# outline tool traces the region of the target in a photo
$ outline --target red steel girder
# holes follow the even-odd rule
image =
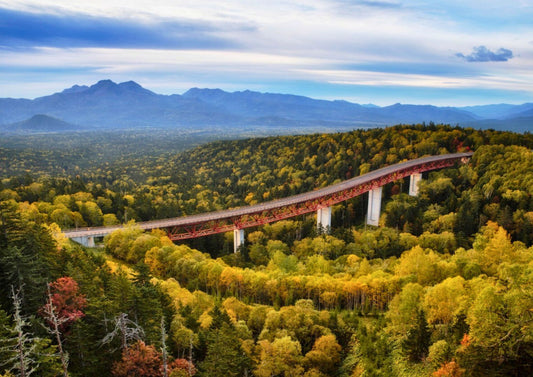
[[[180,240],[204,236],[262,225],[317,211],[320,208],[328,207],[342,202],[384,185],[404,178],[413,174],[452,166],[456,163],[456,159],[449,159],[424,163],[420,165],[399,170],[364,183],[317,198],[302,202],[233,217],[223,218],[214,221],[204,222],[169,228],[168,235],[173,240]]]

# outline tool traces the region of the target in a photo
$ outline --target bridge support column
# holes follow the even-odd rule
[[[244,244],[245,238],[245,236],[244,229],[234,229],[234,253],[236,253],[238,252],[240,247]]]
[[[325,231],[327,232],[331,227],[331,207],[324,207],[326,208],[321,208],[317,210],[317,228],[320,232]]]
[[[72,240],[86,247],[95,247],[95,243],[94,238],[93,236],[88,236],[86,237],[80,237],[72,238]]]
[[[382,187],[379,187],[369,191],[368,209],[367,216],[367,224],[375,226],[379,226],[379,222],[381,203],[382,191]]]
[[[409,195],[412,196],[417,196],[418,194],[418,184],[422,179],[422,174],[420,173],[416,173],[411,175],[410,176]]]

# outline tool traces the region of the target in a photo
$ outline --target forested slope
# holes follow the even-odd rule
[[[170,146],[155,155],[141,155],[111,162],[78,160],[85,168],[73,174],[52,174],[45,167],[2,177],[0,192],[0,273],[2,337],[5,341],[0,353],[4,369],[17,368],[16,355],[25,355],[41,376],[55,376],[67,366],[61,362],[61,350],[69,355],[68,372],[73,376],[165,375],[160,367],[168,365],[168,375],[235,376],[430,376],[527,375],[532,372],[533,352],[533,139],[531,135],[436,126],[399,126],[385,129],[358,130],[347,133],[264,138],[210,143],[176,155]],[[176,246],[161,232],[144,233],[133,224],[105,238],[103,249],[86,250],[63,239],[59,228],[171,217],[261,202],[319,188],[381,167],[419,156],[473,150],[472,163],[426,174],[417,197],[407,196],[407,180],[385,186],[380,228],[364,226],[365,197],[356,198],[334,208],[332,234],[317,234],[312,215],[249,230],[244,250],[233,255],[230,237],[220,236]],[[9,160],[22,166],[30,151],[9,150]],[[22,329],[27,343],[19,353],[17,329]],[[60,320],[56,327],[50,315],[50,307]]]

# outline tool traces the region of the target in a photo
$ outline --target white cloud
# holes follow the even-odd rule
[[[25,67],[57,67],[58,61],[61,62],[62,67],[106,67],[123,71],[143,69],[144,66],[151,70],[157,67],[161,69],[199,69],[235,69],[235,66],[245,67],[300,67],[322,65],[332,61],[325,59],[268,54],[253,52],[207,50],[167,50],[83,48],[64,49],[58,48],[37,48],[33,50],[19,51],[6,51],[0,64]]]
[[[445,77],[428,75],[387,73],[380,72],[358,71],[313,71],[312,74],[322,77],[330,83],[346,85],[383,86],[433,88],[452,88],[456,89],[475,88],[493,89],[513,91],[526,91],[531,92],[531,87],[530,83],[533,82],[533,73],[513,76],[514,77],[498,76],[484,76],[467,78],[461,77]]]

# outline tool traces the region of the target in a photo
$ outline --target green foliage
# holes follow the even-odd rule
[[[417,362],[421,361],[427,356],[430,339],[430,331],[423,311],[419,310],[416,315],[415,325],[409,329],[404,340],[402,341],[401,346],[410,361]]]
[[[243,375],[245,370],[249,370],[250,360],[243,351],[241,346],[238,332],[230,320],[228,315],[217,306],[215,306],[212,312],[212,322],[210,328],[202,334],[207,345],[206,353],[205,357],[199,366],[201,376],[213,376],[217,377],[232,376],[238,376]]]
[[[14,201],[0,202],[0,297],[2,307],[7,309],[11,307],[9,290],[13,287],[17,290],[22,290],[22,309],[24,313],[34,314],[42,304],[47,281],[56,270],[57,265],[54,256],[57,251],[55,243],[51,235],[43,225],[24,219]]]
[[[432,344],[429,348],[428,359],[434,366],[436,368],[450,361],[453,355],[453,349],[451,345],[445,340],[439,340]]]

